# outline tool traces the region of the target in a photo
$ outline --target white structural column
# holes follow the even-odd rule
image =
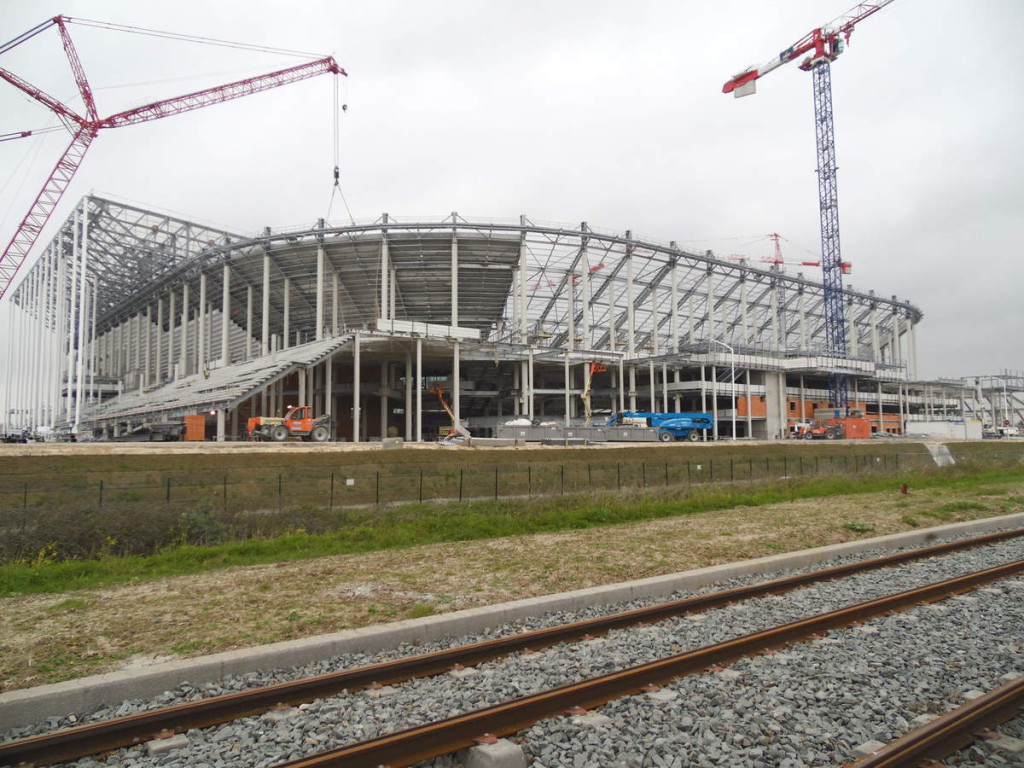
[[[246,286],[246,320],[245,349],[244,353],[246,362],[252,358],[253,331],[253,321],[254,315],[253,306],[254,294],[253,287],[251,284]]]
[[[80,297],[80,284],[83,280],[80,270],[80,244],[79,234],[80,214],[81,208],[77,207],[74,212],[72,222],[72,258],[71,279],[69,287],[68,310],[68,324],[65,368],[67,372],[67,388],[68,396],[65,401],[65,420],[71,424],[73,416],[74,393],[77,387],[76,372],[76,340],[78,336],[77,325],[80,313],[77,302]],[[8,414],[4,412],[3,416],[6,421]],[[11,388],[8,382],[7,391]],[[11,353],[9,349],[9,360]]]
[[[405,396],[404,400],[405,422],[405,429],[404,433],[406,442],[412,442],[413,424],[412,418],[413,410],[413,375],[412,352],[408,350],[406,354],[404,373],[405,381]]]
[[[662,412],[669,412],[668,397],[668,375],[667,364],[663,362],[661,366],[662,384]]]
[[[153,327],[152,318],[152,304],[146,306],[144,329],[144,355],[143,374],[141,384],[143,387],[148,388],[151,382],[152,348]]]
[[[659,322],[657,286],[653,281],[649,289],[651,319],[650,324],[651,331],[650,334],[650,354],[656,356],[660,354],[659,347],[658,330]]]
[[[563,354],[563,365],[564,407],[564,426],[569,428],[571,417],[571,389],[570,374],[569,353],[567,349]]]
[[[626,347],[627,355],[630,359],[634,358],[636,353],[635,344],[635,332],[634,279],[633,246],[631,242],[627,242],[625,255],[627,279],[626,293],[627,305],[627,330],[628,334]],[[625,234],[627,241],[632,241],[631,231],[627,230]],[[632,376],[631,377],[631,391],[635,389]],[[631,405],[631,409],[635,410],[635,405]]]
[[[688,344],[693,344],[695,337],[695,320],[694,297],[694,293],[692,289],[688,294],[687,299],[688,309],[687,307],[688,319],[687,340]]]
[[[333,376],[334,352],[332,352],[324,362],[324,413],[331,416],[331,436],[332,440],[337,436],[336,431],[337,419],[333,391]]]
[[[623,358],[619,356],[618,363],[618,408],[619,412],[625,411],[625,397],[624,374],[624,365]]]
[[[269,330],[270,316],[270,257],[268,252],[265,252],[263,258],[262,291],[261,302],[262,306],[261,351],[261,355],[265,355],[269,353],[270,349],[270,334]]]
[[[872,357],[875,362],[881,362],[881,351],[877,318],[877,306],[873,303],[870,310],[871,341],[872,345]]]
[[[859,337],[855,314],[855,307],[851,296],[846,303],[846,315],[848,326],[847,338],[849,339],[849,347],[850,355],[855,358],[860,356],[859,345]]]
[[[452,407],[454,415],[454,426],[457,432],[461,425],[460,394],[461,387],[460,378],[460,345],[458,341],[453,341],[452,387]]]
[[[390,390],[389,371],[389,366],[387,362],[382,362],[380,366],[380,435],[382,440],[387,436],[389,416],[388,411],[388,391]]]
[[[164,380],[162,369],[163,359],[162,355],[163,337],[164,301],[162,296],[157,299],[157,313],[155,329],[154,358],[154,383],[159,384]]]
[[[176,301],[176,295],[173,289],[169,292],[168,327],[167,336],[167,373],[166,380],[172,381],[176,378],[174,372],[176,357],[175,337]]]
[[[317,248],[316,287],[316,298],[315,305],[316,325],[314,337],[316,341],[322,340],[323,336],[325,320],[324,292],[325,284],[325,264],[326,258],[325,249],[322,241]]]
[[[231,364],[230,339],[231,293],[231,274],[229,265],[226,260],[222,268],[221,337],[220,356],[221,364],[226,366]]]
[[[381,231],[380,277],[380,288],[379,307],[380,317],[386,319],[391,319],[388,308],[390,292],[388,283],[391,271],[387,224],[388,222],[388,214],[384,213],[382,217],[382,221],[385,226]]]
[[[740,276],[740,305],[741,327],[742,344],[749,344],[750,340],[748,290],[748,283],[745,274]]]
[[[360,370],[361,362],[361,338],[359,333],[354,334],[353,349],[353,402],[352,413],[353,435],[353,442],[360,442],[361,402],[361,374]]]
[[[798,308],[800,328],[801,349],[807,350],[809,346],[809,330],[806,316],[805,299],[805,292],[803,286],[800,286],[798,296]]]
[[[528,391],[528,397],[527,401],[528,407],[528,417],[532,420],[535,415],[535,400],[534,396],[535,386],[534,388],[535,381],[534,377],[535,373],[534,364],[534,350],[531,345],[528,349],[527,385]]]
[[[678,306],[679,301],[678,290],[678,259],[673,257],[671,264],[671,278],[670,285],[671,315],[670,319],[671,327],[670,333],[671,337],[671,350],[672,354],[678,354],[680,344]],[[670,246],[676,251],[676,245],[673,241]]]
[[[197,338],[195,371],[200,372],[207,367],[209,358],[207,347],[207,317],[206,313],[208,280],[206,272],[200,272],[200,290],[197,317]]]
[[[188,358],[189,336],[188,332],[189,320],[189,283],[185,281],[182,288],[181,324],[180,337],[179,368],[177,379],[188,375]]]
[[[415,430],[413,441],[418,443],[422,441],[422,413],[423,371],[422,348],[422,338],[417,338],[415,345]]]
[[[581,348],[588,349],[592,347],[593,343],[592,331],[590,321],[590,309],[592,301],[591,278],[591,271],[588,248],[589,239],[584,235],[581,240],[581,267],[580,271],[581,279],[581,335],[582,339]],[[581,231],[585,233],[589,230],[586,222],[581,222]]]
[[[283,282],[283,328],[281,349],[287,349],[291,346],[290,333],[291,288],[291,279],[286,277]]]
[[[450,322],[451,326],[456,327],[459,325],[459,265],[457,233],[453,226],[451,248],[451,318]],[[453,211],[452,217],[454,223],[456,214]]]
[[[332,319],[331,327],[333,336],[339,332],[339,281],[337,272],[332,269],[331,277],[332,281],[332,299],[331,303]]]
[[[706,273],[706,294],[708,334],[708,339],[716,339],[715,313],[715,300],[714,277],[713,269],[709,266]]]
[[[529,253],[526,244],[526,237],[525,233],[526,221],[525,215],[520,215],[520,226],[522,230],[520,234],[518,278],[519,276],[519,308],[518,312],[520,343],[526,344],[529,340],[528,313],[527,278],[528,266],[527,262]]]
[[[649,391],[650,409],[651,412],[657,412],[656,386],[655,370],[653,358],[648,358]]]
[[[72,433],[77,435],[81,422],[81,408],[84,395],[85,362],[86,326],[87,314],[88,259],[89,199],[87,195],[82,203],[81,232],[79,245],[80,273],[79,312],[77,327],[78,331],[78,347],[75,366],[77,389],[75,399],[75,407]]]
[[[912,322],[909,317],[906,322],[908,335],[909,359],[909,374],[911,379],[917,379],[918,375],[917,354],[916,331],[916,324]]]

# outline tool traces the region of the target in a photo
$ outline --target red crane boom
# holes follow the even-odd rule
[[[82,116],[66,105],[6,69],[0,68],[0,77],[45,106],[57,115],[73,133],[72,141],[59,160],[0,258],[0,299],[4,295],[82,162],[85,154],[100,129],[132,125],[166,117],[239,98],[324,74],[348,75],[330,56],[249,78],[141,106],[102,118],[98,116],[92,90],[66,27],[67,17],[57,16],[0,47],[0,54],[54,25],[59,28],[64,49],[86,108],[86,116]],[[32,135],[23,131],[22,136]]]

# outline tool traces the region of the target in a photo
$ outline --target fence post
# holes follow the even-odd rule
[[[166,494],[165,503],[169,505],[171,498],[171,479],[169,476],[166,481]]]
[[[280,514],[282,511],[283,497],[283,493],[282,484],[283,482],[281,473],[279,473],[278,484],[278,510]]]
[[[668,463],[666,460],[664,463],[664,478],[666,488],[669,484],[669,476]]]
[[[528,480],[528,495],[532,495],[532,466],[528,464],[527,468]]]
[[[592,471],[592,467],[590,463],[587,464],[588,478],[588,486],[593,487]]]
[[[714,483],[714,460],[710,458],[709,463],[709,481]]]
[[[498,465],[495,466],[494,483],[494,497],[496,501],[498,499],[499,483],[499,469]]]
[[[423,468],[421,467],[419,471],[419,500],[422,504],[423,498]]]
[[[25,482],[23,488],[23,514],[27,512],[27,504],[28,484],[29,483]],[[23,529],[24,527],[24,517],[23,519]]]
[[[730,457],[730,482],[734,481],[734,459]]]
[[[899,471],[900,467],[900,454],[896,452],[895,457],[895,462],[897,471]]]
[[[784,455],[783,457],[784,463],[784,476],[788,477],[788,457]]]
[[[560,464],[560,483],[561,489],[560,493],[564,495],[565,486],[564,479],[564,464]]]
[[[617,471],[617,490],[621,490],[621,463],[617,461],[616,465]]]
[[[459,483],[459,501],[461,502],[463,498],[463,492],[464,472],[464,468],[460,468]]]
[[[691,465],[689,461],[686,462],[687,474],[687,482],[689,485],[692,481],[691,476]]]
[[[223,478],[222,490],[222,509],[225,514],[227,513],[227,477],[226,474]]]
[[[331,472],[330,483],[329,508],[329,512],[333,510],[333,504],[335,485],[335,472],[333,471]]]
[[[375,483],[376,487],[375,492],[375,503],[378,507],[380,504],[380,470],[377,470],[375,474]]]
[[[642,462],[641,466],[642,468],[642,487],[645,488],[647,487],[646,468],[646,462]]]
[[[99,486],[98,509],[102,509],[103,500],[104,484],[103,478],[99,480]]]

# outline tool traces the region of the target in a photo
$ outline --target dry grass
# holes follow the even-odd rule
[[[686,569],[939,524],[991,516],[1024,509],[1024,483],[990,490],[952,491],[941,489],[808,500],[755,508],[743,508],[601,529],[426,546],[273,565],[251,566],[137,584],[63,594],[10,597],[1,601],[5,621],[0,624],[0,689],[21,688],[164,659],[232,649],[543,594],[675,572]]]

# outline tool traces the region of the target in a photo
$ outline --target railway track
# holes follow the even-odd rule
[[[225,722],[285,705],[293,705],[322,697],[444,672],[456,667],[468,667],[509,654],[575,641],[631,626],[637,626],[788,591],[819,583],[1006,541],[1024,535],[1024,530],[1008,531],[857,562],[518,635],[182,705],[88,726],[0,744],[0,765],[56,763],[106,751],[171,733]],[[593,707],[646,686],[665,682],[719,664],[904,607],[932,601],[1024,570],[1024,561],[1017,561],[995,568],[811,617],[601,676],[451,718],[444,722],[385,735],[284,764],[290,766],[408,765],[469,746],[486,733],[502,735],[518,731],[537,720],[576,707]]]

